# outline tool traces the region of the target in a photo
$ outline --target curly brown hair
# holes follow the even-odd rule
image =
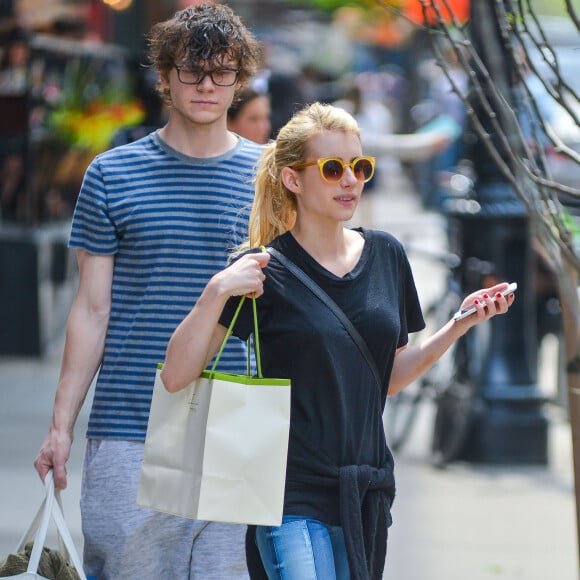
[[[237,14],[229,6],[209,2],[193,6],[176,12],[172,18],[154,25],[148,34],[149,65],[161,75],[167,75],[178,59],[194,68],[201,64],[219,66],[226,60],[235,62],[240,70],[238,80],[242,85],[256,73],[260,62],[261,48],[259,43]],[[162,99],[170,103],[170,93],[158,83],[157,89]]]

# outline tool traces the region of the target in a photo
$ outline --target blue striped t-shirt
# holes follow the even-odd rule
[[[216,158],[189,158],[170,148],[155,132],[143,139],[99,154],[87,169],[75,209],[69,243],[70,247],[83,249],[92,254],[115,255],[112,294],[112,308],[106,339],[104,356],[97,380],[87,433],[87,437],[138,440],[145,439],[150,404],[157,363],[163,361],[168,341],[173,331],[193,306],[210,277],[225,266],[228,253],[246,237],[249,211],[253,196],[253,174],[262,147],[241,137],[235,148]],[[219,364],[220,371],[239,373],[246,370],[246,351],[243,342],[230,339]]]

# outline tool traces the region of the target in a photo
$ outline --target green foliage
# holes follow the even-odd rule
[[[320,9],[324,11],[331,12],[346,6],[353,6],[367,8],[376,7],[377,3],[373,0],[288,0],[292,3],[297,4],[303,7],[308,7]]]
[[[557,2],[554,0],[531,0],[530,4],[533,8],[538,14],[560,16],[568,16],[565,1],[563,0]]]
[[[569,232],[572,238],[574,247],[575,247],[576,251],[580,251],[580,224],[577,218],[573,216],[567,211],[564,209],[562,209],[562,220],[565,227]]]

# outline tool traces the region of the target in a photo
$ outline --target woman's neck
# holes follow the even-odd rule
[[[340,277],[350,272],[359,260],[364,244],[364,238],[358,232],[348,229],[341,223],[332,228],[303,228],[298,222],[290,231],[293,236],[303,249],[322,266],[329,271]]]

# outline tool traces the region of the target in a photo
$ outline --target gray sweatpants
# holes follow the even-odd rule
[[[139,442],[91,439],[87,441],[81,495],[81,510],[84,541],[84,566],[87,576],[102,580],[245,580],[249,578],[245,558],[245,526],[185,519],[139,507],[136,503],[137,492],[144,445]]]

